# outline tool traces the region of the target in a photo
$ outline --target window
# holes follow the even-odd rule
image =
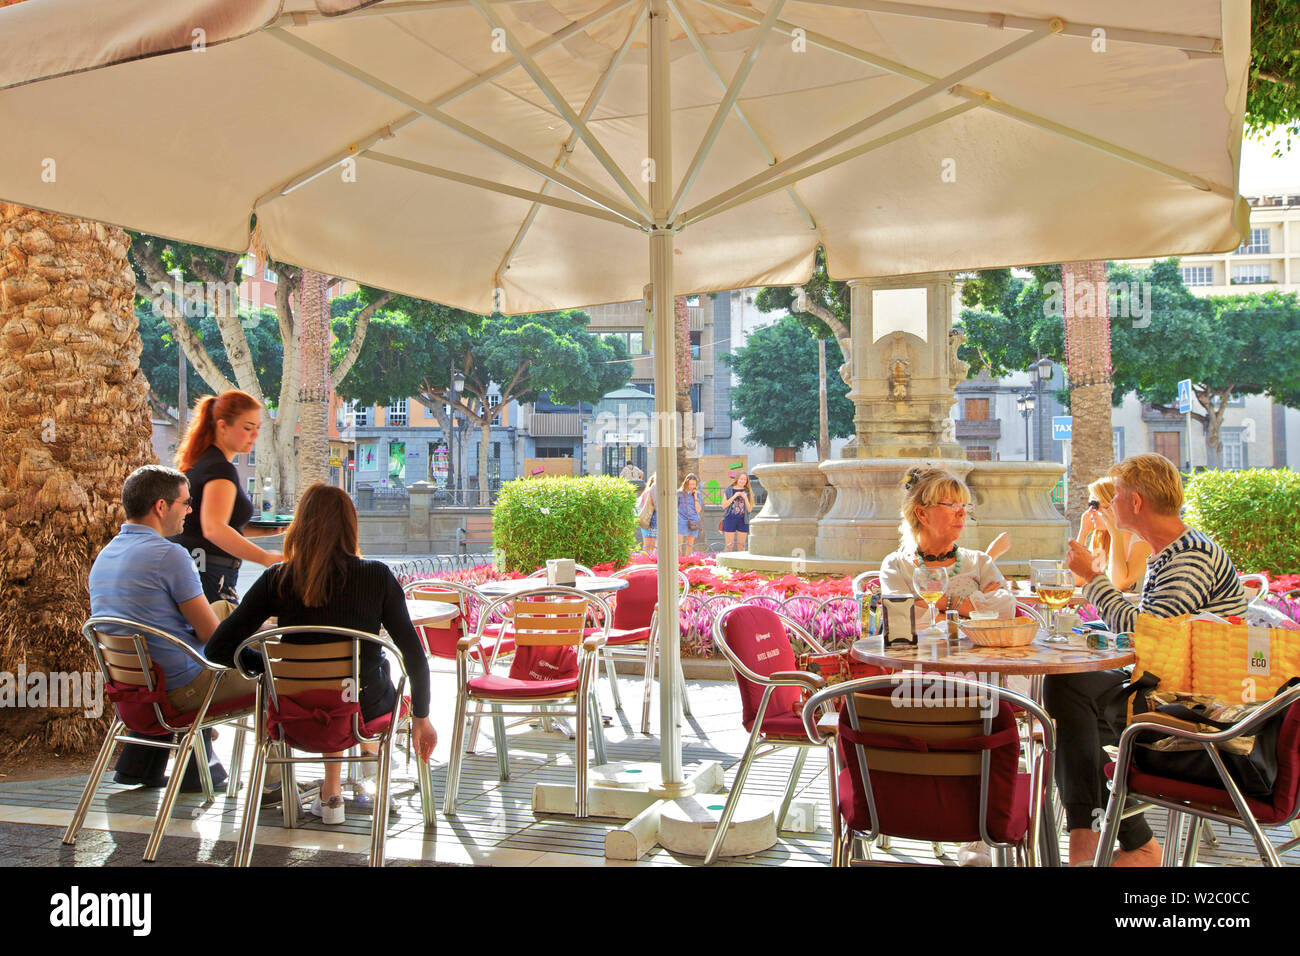
[[[251,476],[247,478],[247,492],[250,498],[255,497],[256,491],[256,478]]]
[[[1116,463],[1122,461],[1124,457],[1124,430],[1122,426],[1118,426],[1112,428],[1113,454],[1113,459]]]
[[[237,467],[240,463],[238,453],[231,460],[231,464]]]
[[[991,447],[987,445],[971,445],[966,447],[966,452],[968,460],[975,461],[992,461]]]
[[[408,399],[403,399],[389,405],[386,410],[386,424],[390,427],[405,427],[408,423]]]
[[[1232,284],[1259,284],[1272,282],[1269,265],[1265,264],[1238,266],[1233,267]]]
[[[263,271],[263,278],[265,281],[275,284],[278,280],[278,275],[268,266]]]
[[[629,354],[634,355],[644,354],[644,332],[632,332],[628,334],[628,346]]]
[[[532,457],[540,459],[543,458],[569,458],[573,457],[573,447],[557,448],[537,447]]]
[[[1181,273],[1184,284],[1190,287],[1195,286],[1208,286],[1213,285],[1213,266],[1189,266],[1180,268]]]
[[[987,421],[989,418],[989,406],[990,400],[987,397],[983,398],[966,398],[964,406],[966,420],[972,420]]]
[[[1270,237],[1268,228],[1251,228],[1249,241],[1241,244],[1236,251],[1237,254],[1265,254],[1270,252]]]
[[[1227,401],[1228,407],[1245,407],[1245,396],[1234,393],[1231,393]]]
[[[256,257],[250,254],[240,261],[242,278],[246,279],[253,278],[256,274],[256,266],[257,262]]]
[[[702,334],[700,331],[691,331],[690,336],[691,359],[696,360],[700,359],[701,340]]]
[[[249,466],[256,466],[256,452],[255,448],[247,452],[246,461]]]
[[[498,408],[501,402],[501,398],[499,394],[495,394],[489,393],[487,397],[487,402],[489,409],[494,409]],[[493,415],[490,425],[500,425],[501,421],[499,411]]]
[[[686,297],[686,303],[687,307],[699,307],[701,303],[700,296],[696,295]]]
[[[1221,434],[1222,451],[1220,463],[1221,468],[1227,470],[1239,470],[1246,467],[1246,447],[1243,440],[1242,429],[1236,428],[1224,428]]]
[[[370,426],[370,406],[356,406],[354,402],[353,415],[353,421],[355,426],[366,427]]]

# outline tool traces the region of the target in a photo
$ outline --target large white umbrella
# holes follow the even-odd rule
[[[276,259],[477,311],[522,312],[649,297],[654,309],[656,395],[670,413],[674,391],[672,294],[806,281],[819,243],[836,278],[1224,250],[1236,246],[1248,219],[1235,188],[1249,52],[1249,4],[1242,0],[1018,0],[992,12],[977,0],[901,3],[866,0],[769,0],[761,8],[730,0],[115,0],[28,0],[0,14],[0,198],[229,250],[247,249],[253,213]],[[675,462],[671,434],[657,436],[662,619],[675,621]],[[682,779],[673,681],[663,681],[664,781]],[[674,673],[678,644],[664,640],[662,673]]]

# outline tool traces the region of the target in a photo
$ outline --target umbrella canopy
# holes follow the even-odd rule
[[[1249,53],[1249,5],[1242,0],[1017,0],[992,13],[978,0],[908,3],[852,0],[503,0],[29,0],[0,12],[0,199],[234,251],[246,250],[254,214],[275,259],[475,311],[521,312],[650,298],[658,343],[673,342],[672,294],[805,282],[820,244],[835,279],[1235,248],[1249,217],[1235,190]],[[682,792],[675,681],[661,681],[665,794]],[[674,432],[662,428],[656,438],[661,528],[676,522]],[[670,530],[660,541],[660,620],[676,620],[676,541]],[[672,348],[655,348],[655,394],[669,413],[676,386]],[[677,641],[663,640],[661,674],[676,672]]]
[[[250,214],[256,213],[271,253],[284,261],[479,312],[523,312],[638,299],[646,282],[645,235],[652,219],[647,181],[659,172],[648,151],[646,2],[619,0],[385,0],[168,0],[30,0],[0,13],[0,197],[233,251],[247,248]],[[1234,203],[1248,52],[1249,4],[1227,0],[1021,0],[995,16],[976,0],[908,4],[862,0],[772,1],[764,8],[729,0],[669,0],[675,289],[683,293],[805,281],[820,243],[835,278],[1224,250],[1238,245]]]

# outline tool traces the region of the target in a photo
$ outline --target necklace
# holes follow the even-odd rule
[[[920,567],[923,562],[935,562],[944,561],[955,558],[955,563],[951,569],[953,575],[960,573],[962,563],[959,548],[955,544],[948,553],[940,555],[932,555],[924,553],[918,546],[913,557],[914,566]]]

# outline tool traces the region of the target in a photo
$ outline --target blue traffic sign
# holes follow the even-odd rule
[[[1178,390],[1177,409],[1179,413],[1188,413],[1191,409],[1192,396],[1191,379],[1186,379],[1178,382]]]
[[[1052,434],[1053,440],[1063,441],[1068,440],[1072,440],[1072,416],[1054,416],[1052,419]]]

